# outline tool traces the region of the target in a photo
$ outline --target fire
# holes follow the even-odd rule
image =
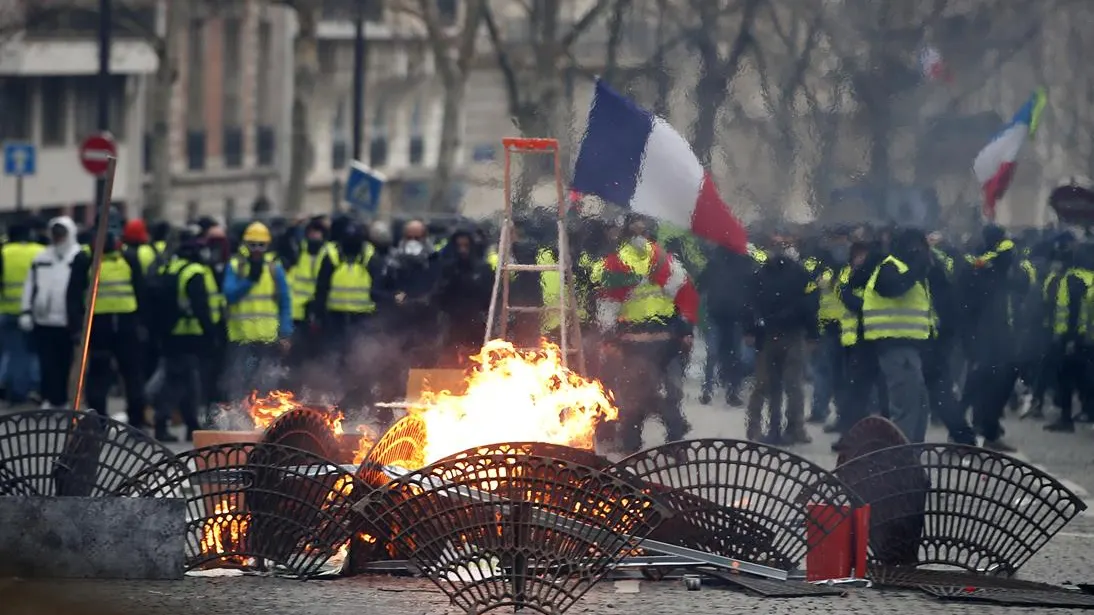
[[[203,554],[225,554],[239,551],[249,526],[249,515],[235,512],[228,500],[222,500],[215,505],[213,516],[204,522],[201,533],[200,549]],[[231,557],[224,557],[222,561],[228,561]]]
[[[619,417],[611,395],[599,382],[586,379],[564,367],[560,347],[546,342],[537,350],[519,351],[510,343],[500,340],[491,340],[472,359],[476,366],[466,382],[466,394],[455,395],[447,391],[422,393],[421,406],[411,408],[410,412],[423,420],[427,427],[424,457],[427,464],[474,446],[501,442],[534,441],[593,449],[596,424]]]
[[[255,430],[265,430],[280,416],[294,409],[305,407],[303,403],[299,402],[291,391],[273,391],[264,397],[259,397],[257,391],[252,392],[244,404],[254,424]],[[335,434],[340,435],[344,433],[342,423],[345,415],[333,408],[327,418],[329,425]]]

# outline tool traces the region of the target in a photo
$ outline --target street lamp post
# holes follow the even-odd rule
[[[362,158],[365,86],[368,54],[368,47],[365,32],[365,26],[366,0],[355,0],[355,29],[353,75],[352,144],[353,160],[364,162]]]

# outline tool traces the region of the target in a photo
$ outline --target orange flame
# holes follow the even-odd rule
[[[201,533],[200,549],[203,554],[220,554],[231,553],[240,549],[249,526],[249,515],[235,512],[228,500],[222,500],[215,505],[212,517],[203,522]],[[221,559],[226,561],[232,558],[226,557]]]
[[[292,410],[306,406],[297,400],[291,391],[273,391],[264,397],[259,397],[257,391],[252,391],[244,405],[252,419],[255,430],[265,430],[280,416]],[[339,411],[332,408],[328,415],[327,421],[334,433],[340,435],[344,433],[342,425],[344,415]]]
[[[427,464],[452,454],[480,445],[502,442],[535,441],[593,449],[596,424],[619,417],[611,395],[599,382],[586,379],[563,366],[561,352],[558,346],[545,342],[537,350],[519,351],[511,343],[501,340],[491,340],[472,359],[476,366],[466,382],[466,393],[457,396],[448,391],[424,392],[421,399],[422,405],[409,409],[428,426],[424,455]]]

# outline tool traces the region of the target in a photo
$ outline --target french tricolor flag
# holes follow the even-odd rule
[[[746,253],[747,236],[744,227],[721,198],[709,173],[702,165],[687,142],[670,124],[617,93],[598,79],[584,135],[577,158],[572,189],[584,194],[593,194],[606,201],[690,230],[695,234],[741,254]]]
[[[1044,89],[1038,89],[1005,127],[977,155],[973,167],[976,178],[981,184],[984,198],[983,209],[985,217],[994,221],[997,202],[1004,196],[1013,178],[1018,155],[1025,142],[1035,133],[1047,100]]]

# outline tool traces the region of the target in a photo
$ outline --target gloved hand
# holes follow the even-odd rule
[[[29,332],[33,330],[34,326],[33,317],[29,314],[21,314],[18,320],[18,325],[21,330],[25,332]]]
[[[262,261],[256,262],[252,259],[247,266],[249,267],[247,279],[254,283],[257,283],[261,277],[264,268]]]

